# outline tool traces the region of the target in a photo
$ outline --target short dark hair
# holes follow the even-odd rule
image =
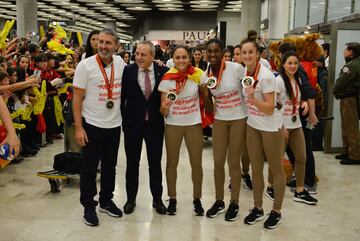
[[[347,49],[351,51],[352,51],[353,55],[353,58],[356,58],[360,56],[360,43],[358,42],[349,42],[351,43],[346,43]]]
[[[330,48],[330,44],[328,43],[324,43],[320,46],[322,46],[323,50],[325,50],[329,53]]]
[[[214,38],[210,39],[206,44],[206,49],[207,49],[209,45],[214,43],[214,44],[218,45],[221,49],[223,52],[224,48],[224,45],[222,41],[218,39]]]
[[[266,48],[264,47],[260,47],[259,50],[260,55],[262,52],[266,50]]]
[[[29,54],[34,53],[35,53],[37,49],[41,48],[36,44],[34,43],[30,43],[28,46],[28,51],[31,53]]]
[[[260,48],[259,44],[253,39],[251,38],[247,38],[242,40],[240,45],[241,47],[242,48],[244,44],[248,43],[252,43],[255,47],[258,52]]]
[[[180,49],[184,49],[187,53],[190,59],[191,56],[190,51],[188,47],[183,45],[179,45],[177,46],[173,49],[173,55],[176,51],[176,50]]]
[[[296,46],[294,44],[287,42],[283,43],[279,46],[279,51],[281,55],[285,54],[286,52],[291,51],[296,52]]]

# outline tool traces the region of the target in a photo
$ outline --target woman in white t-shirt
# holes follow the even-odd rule
[[[176,215],[176,190],[177,168],[179,160],[179,154],[182,141],[184,139],[188,151],[192,171],[193,191],[193,206],[195,215],[201,216],[205,213],[201,203],[203,170],[202,172],[202,145],[203,147],[201,120],[199,100],[199,91],[200,78],[203,72],[202,70],[193,67],[190,63],[190,53],[187,47],[179,46],[174,49],[173,56],[175,67],[172,67],[163,77],[159,85],[158,89],[161,93],[161,106],[160,111],[165,117],[165,139],[167,154],[166,176],[167,180],[168,194],[170,198],[167,214],[172,215]]]
[[[214,162],[214,176],[215,182],[216,200],[212,207],[207,211],[206,216],[212,218],[225,211],[224,194],[224,186],[225,176],[224,167],[227,157],[230,172],[231,182],[231,194],[230,203],[225,215],[225,221],[233,221],[237,220],[239,208],[239,199],[241,176],[240,158],[245,142],[245,136],[246,118],[247,114],[242,91],[241,79],[244,77],[244,70],[243,66],[232,62],[228,62],[223,59],[224,48],[222,42],[217,39],[212,39],[207,42],[206,48],[208,60],[210,64],[201,79],[202,86],[201,92],[211,96],[210,97],[204,96],[205,106],[209,106],[209,101],[211,105],[213,96],[215,102],[214,105],[215,111],[214,122],[212,132],[212,138]]]
[[[262,198],[264,189],[264,181],[263,170],[265,157],[274,176],[275,198],[272,211],[264,224],[264,228],[276,228],[281,221],[281,214],[280,212],[283,200],[285,189],[285,175],[283,170],[281,161],[284,147],[284,135],[278,123],[276,114],[274,114],[275,100],[275,78],[271,71],[264,66],[259,61],[259,45],[251,39],[244,39],[241,44],[241,50],[243,61],[245,65],[246,76],[251,76],[254,80],[253,85],[244,88],[245,99],[248,107],[248,114],[246,134],[248,152],[252,169],[253,180],[254,206],[249,215],[245,218],[244,223],[251,225],[260,220],[264,220],[264,213],[262,207],[263,202]]]
[[[296,188],[293,200],[297,202],[301,202],[312,205],[317,203],[317,200],[311,196],[304,188],[306,154],[305,139],[300,120],[299,107],[304,108],[303,115],[306,115],[308,111],[308,106],[306,101],[301,101],[302,96],[301,83],[298,72],[299,61],[295,52],[289,51],[282,56],[282,65],[279,71],[280,75],[277,78],[277,87],[282,104],[282,108],[281,113],[283,118],[283,122],[285,130],[285,148],[288,144],[295,157],[295,164]],[[273,188],[272,184],[273,175],[269,171],[269,185],[267,189],[267,195],[271,197],[271,193],[273,193]]]

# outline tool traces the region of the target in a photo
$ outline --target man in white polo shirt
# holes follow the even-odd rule
[[[118,39],[115,32],[110,29],[104,29],[100,31],[98,39],[98,54],[81,61],[77,67],[74,77],[74,91],[73,108],[75,127],[75,138],[78,144],[83,145],[83,160],[80,177],[80,201],[84,208],[84,222],[88,225],[96,227],[99,223],[96,212],[96,207],[98,202],[93,199],[97,193],[96,182],[96,175],[99,162],[101,160],[101,189],[99,195],[100,211],[107,213],[113,217],[122,217],[122,211],[116,206],[112,200],[115,187],[115,177],[118,151],[120,139],[120,133],[122,120],[120,110],[121,82],[125,64],[122,58],[114,54],[117,47]]]

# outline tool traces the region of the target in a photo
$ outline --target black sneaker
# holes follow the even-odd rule
[[[335,155],[335,159],[340,160],[342,160],[348,158],[348,154],[342,153],[341,154]]]
[[[311,205],[315,205],[318,201],[318,200],[312,197],[309,193],[309,192],[304,189],[302,192],[295,192],[293,199],[293,201],[298,202],[302,202]]]
[[[236,203],[231,202],[226,212],[225,216],[225,220],[228,221],[233,221],[237,220],[238,216],[239,209],[239,205]]]
[[[109,216],[119,218],[117,217],[122,217],[122,212],[115,204],[112,200],[105,205],[104,206],[100,205],[99,211],[105,213],[107,213]]]
[[[227,190],[230,192],[232,191],[231,188],[231,180],[228,186]]]
[[[264,223],[264,227],[270,229],[275,229],[281,222],[281,214],[278,213],[272,210],[267,219]]]
[[[256,222],[264,219],[264,214],[263,210],[259,210],[259,209],[255,207],[251,210],[249,215],[245,217],[244,222],[246,224],[247,224],[251,225],[256,223]]]
[[[296,178],[297,177],[293,176],[289,178],[291,179],[286,183],[286,187],[287,186],[291,188],[296,188]]]
[[[270,200],[274,201],[274,186],[268,186],[266,190],[266,195]]]
[[[305,184],[305,188],[304,186],[305,190],[306,190],[310,193],[308,194],[314,194],[312,195],[317,194],[317,186],[315,183],[313,186],[309,186]]]
[[[175,199],[170,199],[169,204],[167,210],[166,210],[168,215],[176,215],[176,208],[177,200]]]
[[[216,200],[215,202],[209,210],[207,210],[206,215],[208,217],[213,218],[217,216],[219,214],[224,212],[225,210],[225,205],[223,201],[221,200]]]
[[[242,175],[242,179],[244,184],[244,187],[249,190],[252,190],[252,183],[250,175],[247,173]]]
[[[85,224],[89,225],[90,226],[97,226],[99,225],[99,221],[95,210],[95,207],[85,207],[84,212],[84,220]]]
[[[194,199],[193,203],[193,207],[194,213],[196,216],[203,216],[204,214],[204,210],[201,203],[200,199]]]

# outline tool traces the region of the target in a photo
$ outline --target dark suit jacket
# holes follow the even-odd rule
[[[124,70],[122,82],[121,99],[121,111],[123,123],[123,129],[125,133],[128,131],[135,131],[141,129],[140,127],[144,126],[145,120],[146,110],[149,114],[149,119],[148,123],[153,128],[159,129],[159,131],[163,131],[164,127],[164,119],[160,112],[160,94],[158,90],[158,87],[162,77],[168,70],[167,66],[160,67],[158,64],[154,63],[155,85],[152,94],[147,101],[145,97],[138,82],[138,68],[137,64],[131,64],[126,66]]]

